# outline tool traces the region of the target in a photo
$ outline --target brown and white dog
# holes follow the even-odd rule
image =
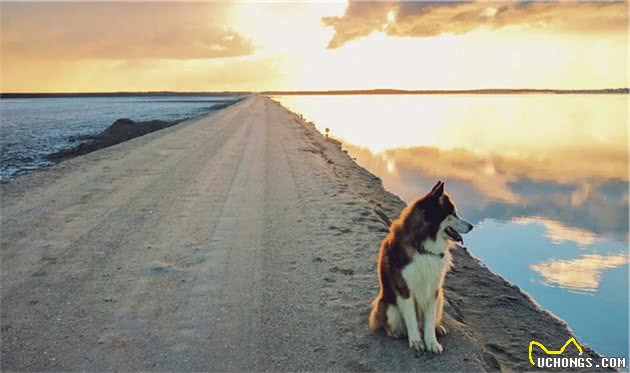
[[[391,224],[389,233],[381,243],[378,267],[380,290],[378,297],[374,300],[368,326],[373,330],[384,328],[389,335],[397,339],[407,334],[410,347],[418,351],[427,350],[434,353],[442,353],[443,347],[436,339],[436,332],[442,336],[446,334],[446,330],[441,324],[443,308],[443,294],[442,287],[445,275],[451,264],[450,248],[458,242],[463,243],[460,233],[468,233],[474,226],[458,216],[455,207],[448,194],[444,192],[444,183],[439,181],[427,195],[408,205],[402,212],[399,218]]]

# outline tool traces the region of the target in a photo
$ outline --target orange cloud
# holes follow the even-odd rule
[[[375,31],[380,31],[390,36],[411,37],[419,37],[434,36],[446,33],[461,34],[483,27],[494,29],[510,26],[516,26],[535,29],[585,33],[627,33],[628,19],[628,4],[624,2],[538,2],[522,1],[505,3],[501,2],[470,1],[466,2],[368,2],[350,1],[343,16],[339,17],[323,17],[323,24],[335,28],[335,33],[328,46],[330,48],[337,48],[349,41],[366,36]]]
[[[43,67],[36,61],[19,61],[9,64],[3,64],[1,70],[2,80],[0,87],[2,92],[89,92],[97,90],[104,92],[127,91],[201,91],[216,90],[249,91],[253,85],[278,88],[286,84],[286,75],[278,68],[283,60],[273,57],[253,57],[231,57],[229,64],[222,59],[199,59],[191,60],[161,59],[110,60],[49,61]]]
[[[2,3],[0,11],[2,36],[0,43],[3,62],[30,60],[37,61],[71,61],[91,59],[127,60],[132,59],[208,59],[251,55],[255,49],[252,42],[233,30],[225,23],[231,12],[229,5],[218,3],[89,3]]]
[[[536,182],[550,182],[567,185],[584,182],[582,180],[626,180],[628,176],[628,156],[626,152],[613,150],[599,152],[584,150],[580,153],[576,150],[558,148],[555,154],[544,155],[540,154],[511,156],[500,154],[478,154],[466,149],[442,149],[435,147],[424,146],[395,148],[376,153],[364,148],[344,142],[344,147],[360,160],[369,162],[368,166],[372,167],[380,173],[387,169],[387,163],[393,163],[398,172],[405,170],[417,170],[429,175],[448,177],[470,181],[481,191],[507,202],[515,202],[519,200],[518,196],[509,188],[510,184],[526,178]],[[576,185],[577,190],[571,194],[568,203],[578,206],[585,200],[593,196],[592,190],[588,186]]]

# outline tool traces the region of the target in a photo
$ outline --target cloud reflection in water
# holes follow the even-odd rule
[[[534,219],[545,224],[550,240],[571,240],[581,245],[590,244],[596,236],[603,236],[619,241],[628,241],[628,226],[627,155],[623,153],[605,152],[580,155],[571,151],[559,152],[553,156],[523,156],[519,158],[495,154],[481,155],[465,149],[446,150],[433,147],[413,147],[390,149],[375,154],[368,149],[348,144],[343,145],[349,152],[361,164],[383,178],[386,187],[408,201],[429,189],[436,179],[445,179],[450,192],[458,203],[458,208],[468,218],[477,223],[487,218],[525,223]]]
[[[444,180],[462,215],[479,226],[465,238],[468,246],[488,267],[531,294],[544,307],[568,322],[580,340],[609,356],[621,356],[628,351],[628,155],[628,95],[376,95],[350,96],[287,96],[279,98],[282,104],[312,120],[322,132],[327,128],[344,142],[344,147],[363,166],[383,179],[384,187],[409,201],[425,193],[440,179]],[[605,318],[593,318],[592,314],[607,314]]]
[[[594,292],[598,289],[603,271],[625,265],[629,263],[629,257],[627,253],[618,253],[620,254],[604,255],[595,254],[591,255],[584,255],[572,260],[558,260],[554,259],[539,263],[530,265],[531,269],[539,273],[543,278],[545,284],[552,286],[559,286],[571,290],[586,292]]]

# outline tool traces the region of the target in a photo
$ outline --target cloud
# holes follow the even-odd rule
[[[482,27],[496,29],[508,26],[517,26],[526,28],[578,33],[627,33],[628,19],[628,4],[624,2],[567,2],[563,1],[537,2],[525,1],[501,2],[464,1],[448,2],[368,2],[350,1],[342,17],[322,17],[323,24],[334,28],[335,33],[327,48],[337,48],[349,41],[366,36],[376,31],[380,31],[390,36],[409,37],[428,37],[446,33],[463,34]]]
[[[590,255],[584,255],[576,259],[568,260],[553,259],[548,261],[530,265],[531,269],[537,272],[543,277],[546,284],[583,292],[595,292],[598,288],[601,281],[601,277],[604,271],[627,265],[629,261],[628,253],[620,253],[603,256],[598,254]]]
[[[253,87],[267,87],[278,88],[286,83],[286,75],[282,70],[283,62],[282,58],[246,56],[231,58],[228,64],[224,59],[196,59],[190,60],[168,59],[100,60],[52,61],[42,65],[34,61],[24,61],[2,65],[1,92],[89,92],[97,90],[106,92],[115,91],[162,91],[166,90],[185,91],[220,91],[224,90],[249,91]]]
[[[362,37],[366,36],[374,31],[381,30],[386,24],[388,12],[393,9],[396,5],[388,2],[368,2],[350,1],[342,17],[322,17],[324,25],[335,28],[335,33],[327,48],[336,48],[342,46],[345,42]]]
[[[107,59],[113,60],[146,59],[209,59],[251,55],[255,49],[251,41],[245,38],[224,22],[230,13],[230,6],[220,3],[3,3],[0,10],[2,38],[0,45],[3,59],[60,60]]]

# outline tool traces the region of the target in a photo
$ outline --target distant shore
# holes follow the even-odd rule
[[[260,93],[266,95],[435,95],[446,94],[450,95],[463,94],[563,94],[627,94],[630,92],[629,88],[617,88],[613,89],[595,89],[573,90],[545,89],[482,89],[460,90],[410,90],[388,89],[360,90],[346,90],[324,91],[270,91]]]
[[[288,90],[280,91],[265,91],[257,92],[235,91],[213,92],[185,92],[167,91],[145,92],[90,92],[68,93],[59,92],[47,93],[0,93],[0,99],[38,98],[91,97],[105,97],[168,96],[178,95],[185,96],[206,96],[211,97],[222,96],[245,95],[256,93],[269,96],[276,95],[409,95],[470,94],[630,94],[630,88],[586,89],[567,90],[563,89],[537,89],[524,88],[520,89],[480,89],[458,90],[414,90],[392,89],[350,90],[304,90],[292,91]]]
[[[245,96],[251,94],[251,92],[242,92],[238,91],[232,92],[186,92],[164,91],[154,91],[150,92],[61,92],[39,93],[13,93],[9,92],[5,93],[0,93],[0,99],[40,98],[62,98],[85,97],[144,97],[148,96],[159,97],[184,96],[201,96],[214,97],[237,96]],[[220,102],[227,101],[224,99],[219,99],[217,100],[208,100]]]

